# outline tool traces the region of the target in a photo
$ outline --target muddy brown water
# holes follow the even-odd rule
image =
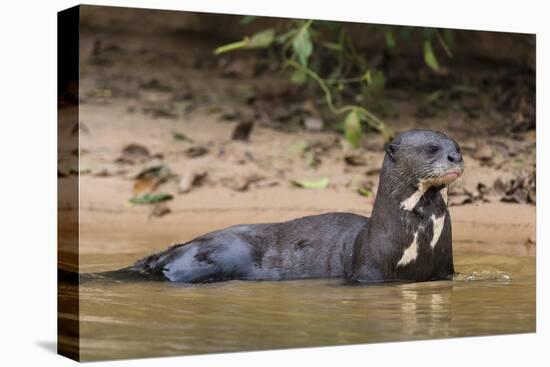
[[[366,286],[350,286],[337,279],[324,279],[276,282],[236,281],[193,286],[158,282],[117,282],[95,281],[80,286],[80,338],[81,359],[87,361],[97,360],[226,352],[397,341],[535,332],[535,257],[455,250],[455,266],[459,275],[452,281]],[[80,259],[85,271],[96,271],[121,267],[146,254],[150,241],[146,238],[132,238],[125,248],[134,248],[138,252],[104,253],[101,246],[105,238],[90,239],[86,248],[94,250],[82,254]]]

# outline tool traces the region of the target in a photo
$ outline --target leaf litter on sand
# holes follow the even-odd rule
[[[499,178],[493,183],[493,189],[501,198],[500,200],[504,202],[519,203],[527,203],[536,204],[536,182],[535,171],[529,174],[525,171],[521,171],[513,178],[505,181]]]
[[[500,177],[495,180],[492,186],[488,186],[480,181],[474,189],[463,188],[458,191],[450,190],[450,205],[454,206],[474,203],[479,202],[489,202],[497,200],[504,202],[523,204],[536,204],[536,195],[535,172],[528,173],[523,170],[511,178],[504,178]]]
[[[315,169],[321,165],[322,161],[322,156],[326,156],[326,153],[332,149],[338,146],[338,138],[333,140],[326,141],[320,140],[315,140],[310,142],[304,141],[300,141],[293,144],[288,148],[289,152],[293,154],[300,155],[303,157],[307,166]]]

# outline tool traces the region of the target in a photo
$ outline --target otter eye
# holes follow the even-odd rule
[[[434,154],[438,152],[440,148],[438,145],[430,145],[429,148],[429,152],[432,154]]]

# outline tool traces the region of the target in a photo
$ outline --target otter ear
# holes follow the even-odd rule
[[[385,145],[385,150],[387,154],[394,163],[395,161],[395,154],[398,150],[399,149],[399,145],[391,143]]]

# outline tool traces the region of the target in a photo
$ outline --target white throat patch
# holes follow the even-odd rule
[[[448,202],[449,193],[449,189],[448,186],[441,190],[441,195],[444,203],[445,203],[446,206]]]
[[[431,219],[433,223],[433,235],[432,239],[430,243],[431,248],[434,249],[437,244],[442,232],[444,226],[445,214],[444,214],[440,217],[436,218],[435,214],[431,216]]]
[[[400,260],[398,261],[397,266],[404,266],[413,261],[417,258],[418,254],[417,242],[418,232],[415,232],[413,240],[410,246],[406,248]]]
[[[428,185],[421,181],[419,184],[419,186],[418,190],[414,192],[411,196],[403,201],[402,201],[400,205],[402,209],[409,211],[412,211],[429,187]]]

